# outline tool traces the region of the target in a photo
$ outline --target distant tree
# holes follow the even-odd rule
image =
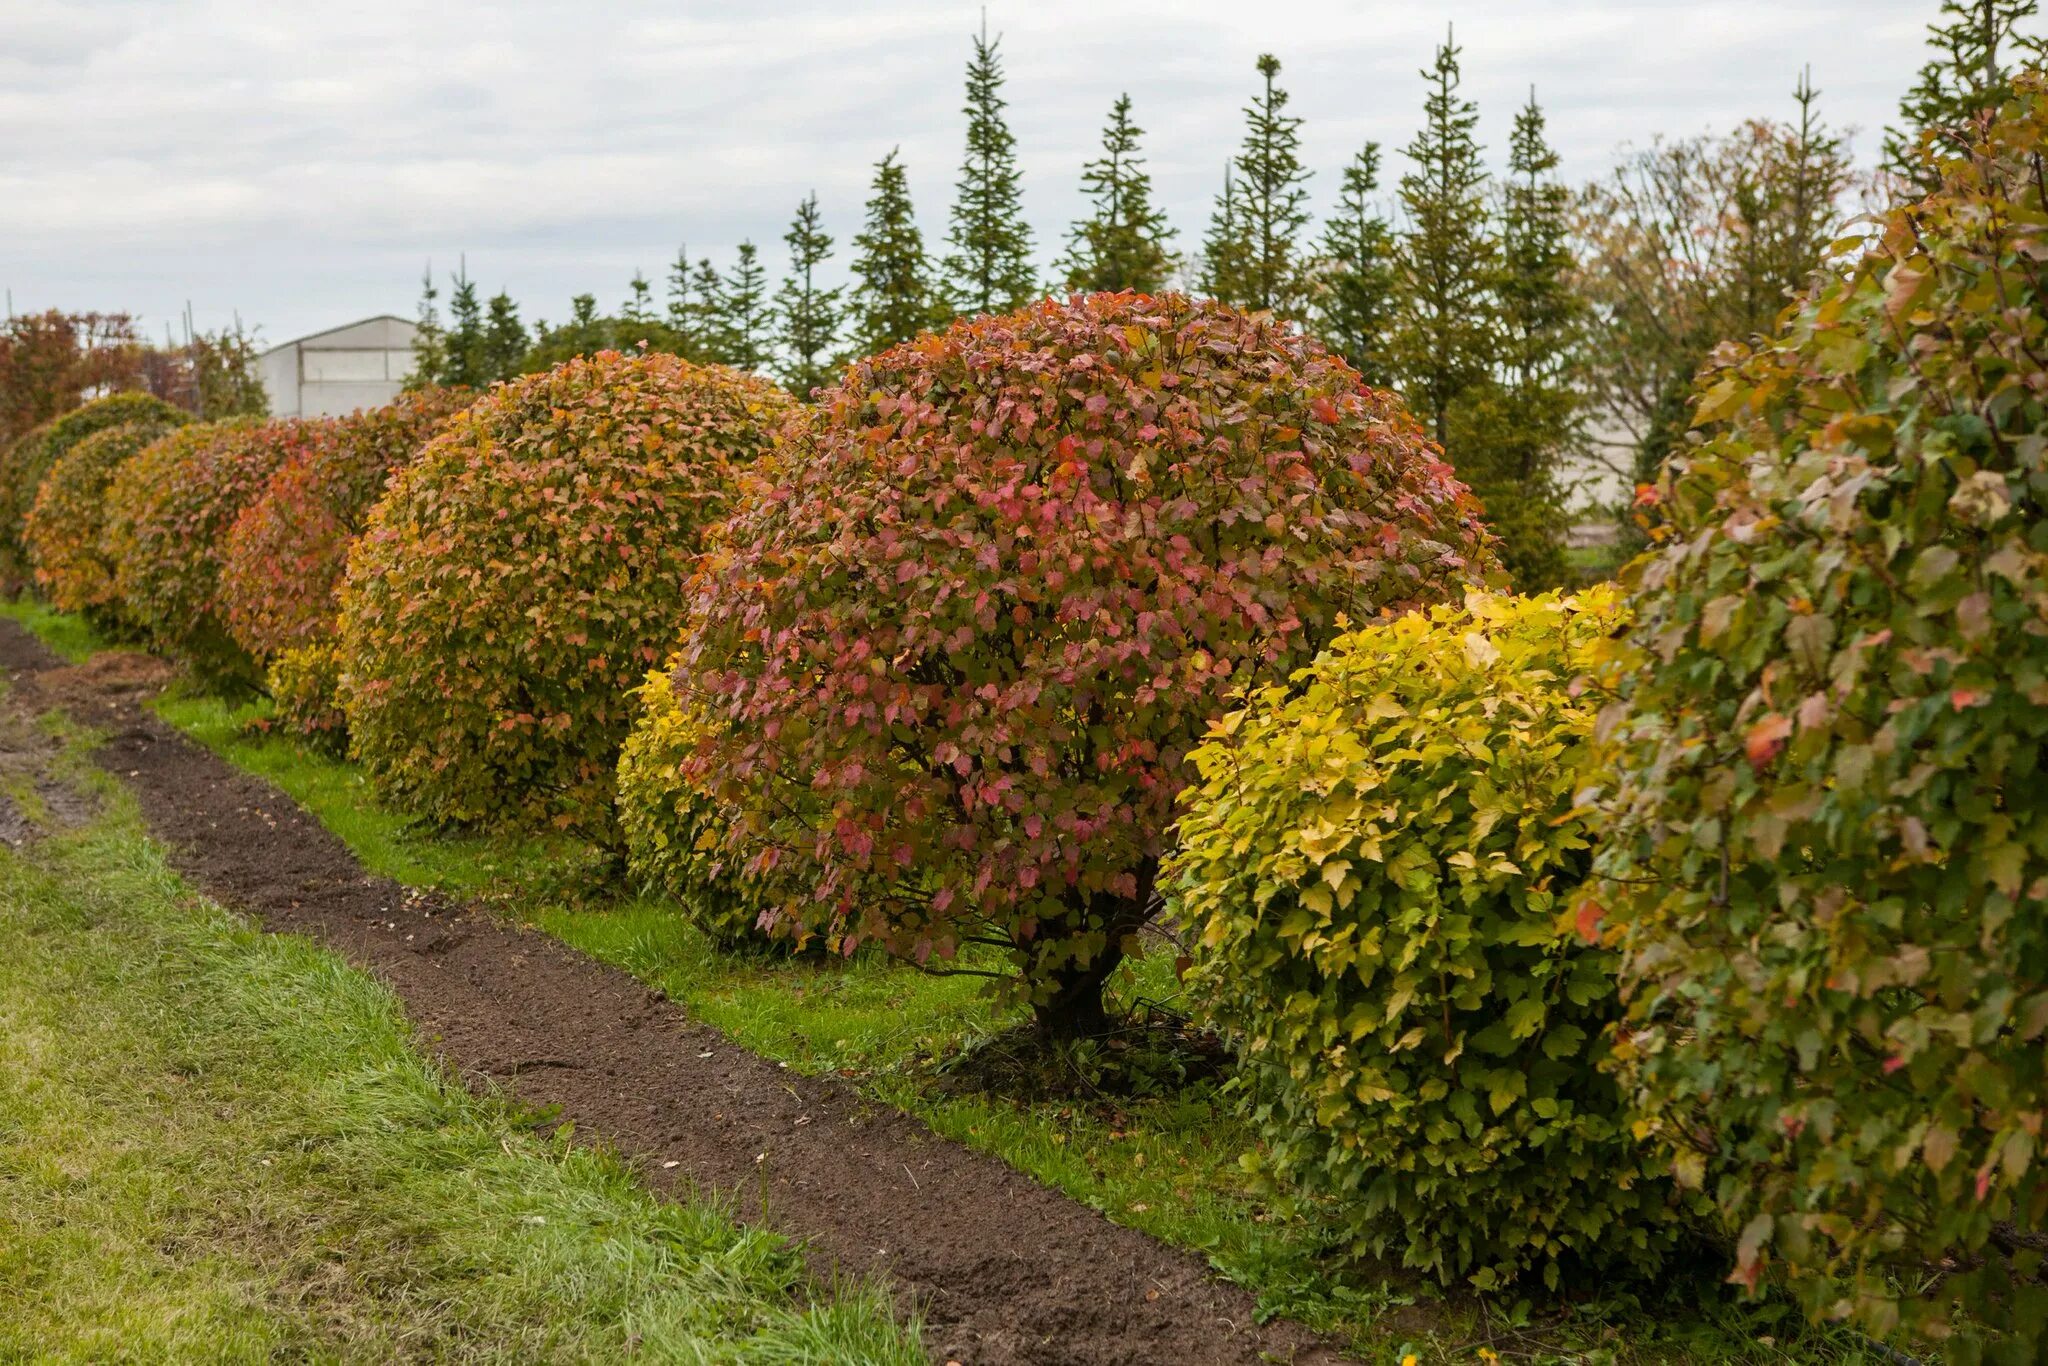
[[[584,293],[573,297],[570,319],[560,326],[550,326],[543,320],[535,324],[533,345],[520,364],[521,373],[529,373],[548,369],[576,357],[620,347],[618,321],[598,315],[595,295]]]
[[[267,416],[269,401],[257,364],[260,342],[256,333],[246,331],[238,318],[232,326],[212,332],[194,332],[182,349],[187,374],[185,403],[197,416],[208,421],[241,416]]]
[[[688,326],[683,333],[690,357],[701,362],[729,363],[733,361],[734,343],[729,331],[729,308],[726,296],[726,282],[708,257],[702,257],[689,277]]]
[[[738,245],[735,267],[724,277],[722,331],[727,343],[727,363],[751,372],[760,370],[767,363],[771,324],[764,266],[759,262],[757,246],[748,239]]]
[[[0,327],[0,449],[34,427],[104,393],[142,385],[146,350],[140,345],[131,318],[126,314],[68,313],[52,309],[41,313],[9,316]]]
[[[413,368],[406,382],[408,388],[438,387],[447,381],[449,354],[446,333],[441,322],[438,307],[439,292],[434,283],[430,261],[422,275],[422,291],[418,307],[413,345]]]
[[[1216,201],[1204,239],[1196,285],[1200,294],[1234,306],[1245,306],[1249,300],[1247,278],[1251,250],[1232,164],[1226,162],[1222,190]]]
[[[817,269],[832,255],[833,239],[824,232],[814,191],[800,203],[785,239],[790,255],[789,272],[778,289],[773,306],[773,322],[777,346],[783,358],[781,377],[793,393],[802,399],[832,380],[838,336],[844,324],[843,287],[824,288],[816,278]]]
[[[450,295],[450,324],[445,339],[446,357],[444,383],[468,386],[481,386],[490,380],[486,374],[484,311],[475,282],[467,275],[466,260],[460,262]]]
[[[1399,195],[1406,219],[1397,274],[1393,352],[1407,397],[1438,442],[1449,449],[1451,410],[1470,387],[1489,373],[1491,329],[1489,289],[1497,257],[1485,195],[1487,178],[1476,137],[1477,105],[1459,95],[1458,48],[1449,36],[1422,77],[1429,83],[1423,128],[1404,151],[1414,168],[1401,178]]]
[[[915,220],[905,171],[894,149],[878,163],[862,232],[854,237],[852,342],[857,352],[871,355],[943,323],[950,314],[936,296],[921,233]]]
[[[1089,216],[1072,224],[1067,251],[1058,268],[1068,289],[1083,292],[1135,291],[1154,294],[1165,288],[1178,263],[1168,244],[1174,235],[1164,213],[1153,204],[1151,181],[1139,149],[1144,130],[1131,121],[1131,98],[1125,93],[1116,100],[1103,132],[1102,155],[1085,165],[1080,184],[1093,205]]]
[[[953,301],[961,313],[1001,313],[1020,307],[1039,293],[1031,260],[1031,230],[1022,212],[1020,176],[1013,137],[1002,114],[1007,102],[1000,95],[1004,79],[998,52],[1000,38],[988,39],[985,16],[982,29],[975,39],[966,79],[967,138],[948,237],[953,249],[944,264]]]
[[[1315,328],[1322,340],[1345,357],[1371,386],[1388,387],[1395,382],[1388,354],[1395,283],[1395,248],[1393,228],[1371,199],[1379,188],[1380,146],[1368,141],[1343,172],[1338,209],[1324,228],[1312,293]]]
[[[693,285],[687,244],[682,244],[668,270],[664,319],[671,335],[678,339],[678,353],[692,360],[704,360],[703,351],[697,331],[699,320],[693,300]]]
[[[1922,66],[1917,82],[1901,100],[1899,123],[1884,132],[1882,169],[1923,193],[1935,189],[1936,181],[1914,152],[1924,134],[1962,128],[1985,111],[2003,105],[2011,96],[2014,71],[2041,60],[2044,50],[2043,37],[2019,32],[2020,22],[2037,16],[2038,0],[1943,0],[1939,14],[1948,21],[1928,25],[1928,43],[1939,55]]]
[[[1226,196],[1234,195],[1234,204],[1222,206],[1237,236],[1225,259],[1233,262],[1234,279],[1225,281],[1241,306],[1299,316],[1305,280],[1301,235],[1310,221],[1306,187],[1310,174],[1300,161],[1299,132],[1302,119],[1284,113],[1289,96],[1277,83],[1281,63],[1271,54],[1262,54],[1256,64],[1264,86],[1255,101],[1244,109],[1247,125],[1244,143],[1234,162],[1235,183],[1226,182]]]
[[[655,320],[653,301],[652,284],[640,270],[636,269],[629,283],[629,294],[620,312],[620,320],[629,331],[645,328]]]
[[[493,382],[511,378],[521,372],[521,363],[532,342],[520,318],[517,304],[502,290],[489,301],[484,327],[483,368],[487,380]]]

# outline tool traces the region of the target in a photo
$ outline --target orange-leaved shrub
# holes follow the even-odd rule
[[[39,425],[0,452],[0,586],[11,592],[26,584],[31,569],[23,539],[25,524],[45,475],[64,454],[90,435],[110,427],[138,421],[166,428],[190,420],[185,412],[143,391],[120,391],[92,401]]]
[[[737,473],[767,447],[774,429],[795,411],[794,400],[771,383],[721,366],[698,366],[670,355],[604,352],[499,386],[454,418],[394,480],[352,552],[341,598],[340,687],[353,749],[380,790],[402,807],[448,823],[558,824],[611,840],[616,763],[633,711],[632,692],[672,648],[682,629],[684,589],[706,531],[729,511]]]
[[[253,660],[228,636],[217,589],[225,536],[234,519],[281,466],[330,436],[325,422],[293,419],[269,422],[233,421],[182,430],[144,450],[119,468],[108,487],[105,544],[125,617],[163,648],[183,656],[207,674],[250,683],[259,677]]]
[[[45,476],[25,524],[23,537],[38,590],[58,609],[87,614],[108,625],[119,615],[113,568],[103,549],[107,489],[115,472],[151,444],[187,422],[182,414],[147,417],[105,428],[80,441],[57,459]]]
[[[225,544],[220,585],[226,625],[235,642],[260,662],[268,662],[291,648],[332,640],[339,586],[345,571],[348,550],[394,471],[412,460],[443,421],[475,400],[474,390],[440,387],[405,393],[390,405],[335,419],[330,440],[313,444],[278,470],[232,523]]]
[[[704,864],[775,873],[795,916],[846,952],[870,939],[920,961],[948,959],[969,940],[1004,945],[1042,1026],[1061,1034],[1104,1028],[1103,987],[1154,910],[1188,752],[1240,688],[1287,677],[1351,621],[1455,597],[1494,563],[1473,501],[1403,406],[1285,323],[1186,297],[1100,294],[962,322],[853,365],[808,425],[793,427],[695,578],[675,685],[703,734],[679,762],[681,781],[713,794],[722,808],[690,846]]]

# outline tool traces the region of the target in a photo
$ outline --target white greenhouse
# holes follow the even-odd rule
[[[281,344],[263,353],[257,360],[273,416],[337,416],[389,403],[397,396],[414,365],[413,343],[417,328],[411,321],[392,315],[381,315]]]

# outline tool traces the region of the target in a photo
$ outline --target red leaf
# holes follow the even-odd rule
[[[1782,751],[1793,728],[1792,719],[1772,713],[1750,728],[1745,739],[1745,753],[1753,767],[1760,770],[1770,765]]]

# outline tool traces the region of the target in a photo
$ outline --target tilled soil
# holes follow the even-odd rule
[[[805,1242],[821,1271],[886,1276],[923,1316],[933,1359],[967,1364],[1341,1362],[1331,1345],[1294,1323],[1255,1324],[1252,1299],[1191,1257],[1108,1220],[998,1161],[936,1137],[915,1120],[866,1100],[835,1079],[802,1077],[741,1049],[625,973],[589,960],[546,936],[366,873],[343,844],[283,794],[189,742],[141,706],[162,680],[162,667],[138,656],[108,656],[68,669],[19,624],[0,620],[0,659],[21,708],[59,707],[109,735],[98,761],[133,787],[151,828],[181,870],[214,897],[256,916],[268,929],[308,934],[376,973],[395,990],[426,1039],[464,1076],[503,1086],[527,1104],[557,1107],[582,1139],[606,1143],[636,1161],[657,1188],[676,1182],[729,1195],[741,1214]]]

